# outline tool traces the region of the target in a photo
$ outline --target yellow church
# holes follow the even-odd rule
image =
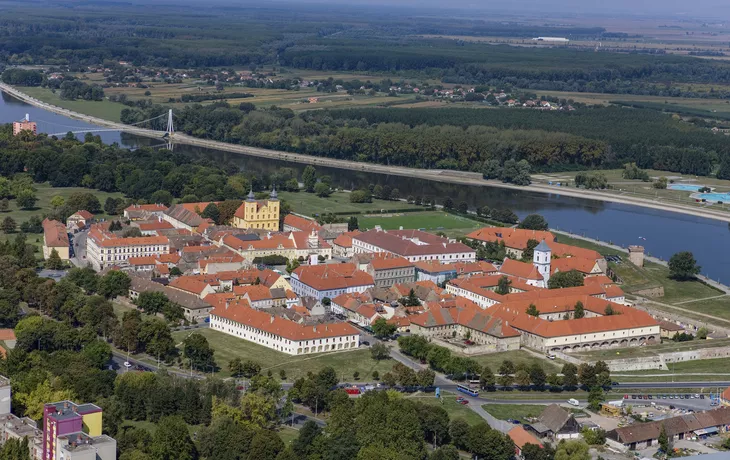
[[[279,231],[279,226],[280,204],[275,187],[272,191],[268,200],[256,200],[253,191],[250,192],[247,198],[236,211],[233,220],[233,226],[243,229],[261,229],[273,231]]]

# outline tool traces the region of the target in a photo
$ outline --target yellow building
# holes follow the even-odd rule
[[[256,200],[252,190],[249,194],[247,200],[243,202],[234,215],[233,222],[233,226],[243,229],[261,229],[273,231],[279,231],[280,203],[278,199],[276,189],[272,190],[269,200]]]

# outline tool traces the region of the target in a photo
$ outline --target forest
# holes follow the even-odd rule
[[[117,3],[101,5],[91,2],[70,14],[63,3],[51,0],[41,9],[29,8],[24,4],[0,5],[0,71],[3,65],[53,65],[83,71],[89,66],[125,61],[134,65],[194,69],[225,66],[283,66],[326,71],[365,71],[422,78],[436,78],[446,83],[518,87],[522,89],[714,98],[728,98],[730,93],[721,86],[730,82],[730,64],[721,61],[666,54],[660,49],[644,51],[640,48],[629,52],[601,51],[580,51],[558,47],[541,49],[477,43],[458,39],[430,37],[434,35],[512,37],[521,38],[548,35],[581,39],[622,38],[621,34],[594,27],[555,27],[464,18],[457,15],[446,17],[440,11],[423,8],[415,18],[410,10],[392,6],[386,16],[379,9],[355,5],[344,8],[328,8],[318,5],[289,5],[285,8],[220,5],[213,2],[203,16],[199,15],[195,4],[184,2],[174,5],[155,4],[156,15],[141,14],[132,4]],[[719,85],[705,92],[677,86],[678,82]]]
[[[287,109],[275,108],[252,110],[248,105],[244,111],[222,102],[205,106],[192,105],[176,112],[178,129],[194,136],[223,141],[325,157],[413,167],[481,171],[489,161],[527,160],[533,172],[620,167],[629,161],[641,167],[666,170],[688,174],[709,175],[720,165],[730,160],[730,147],[722,137],[655,111],[612,107],[587,108],[571,112],[543,112],[515,109],[483,110],[467,109],[358,109],[313,111],[296,114]],[[127,108],[122,113],[122,122],[136,123],[164,113],[166,109],[160,105],[143,109]]]

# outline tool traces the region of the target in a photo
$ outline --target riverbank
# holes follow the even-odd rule
[[[494,187],[553,195],[588,199],[630,205],[712,219],[730,223],[730,213],[704,208],[698,208],[680,204],[665,202],[660,199],[652,199],[630,196],[621,196],[598,191],[561,187],[544,184],[533,184],[527,187],[503,183],[499,181],[484,180],[479,173],[438,170],[429,170],[318,157],[307,155],[239,145],[197,138],[183,134],[177,133],[172,136],[172,142],[213,149],[240,154],[300,163],[357,171],[418,178],[426,180],[465,185]],[[135,127],[71,111],[34,98],[8,85],[0,83],[0,90],[5,92],[31,105],[62,115],[113,130],[118,130],[150,138],[161,139],[161,132],[148,129]]]

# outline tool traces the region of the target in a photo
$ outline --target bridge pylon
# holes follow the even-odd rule
[[[173,116],[173,112],[171,108],[168,113],[168,119],[167,123],[166,132],[168,136],[172,136],[174,133]]]

